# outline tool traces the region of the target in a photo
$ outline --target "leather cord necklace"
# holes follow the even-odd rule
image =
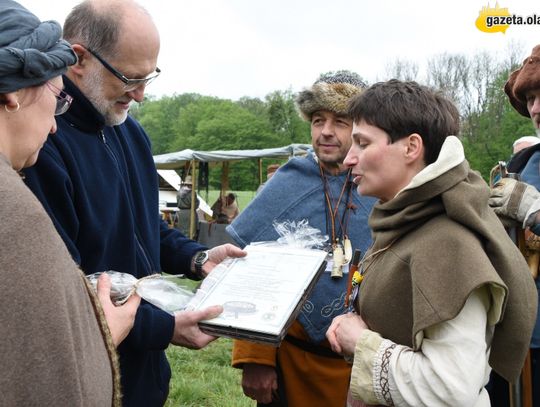
[[[347,235],[347,228],[350,216],[349,210],[353,207],[351,204],[352,199],[350,178],[351,168],[348,171],[339,196],[334,206],[332,205],[333,199],[326,175],[320,163],[319,164],[320,174],[322,179],[325,204],[327,234],[330,228],[333,260],[333,266],[331,274],[331,278],[341,278],[343,275],[342,267],[350,262],[352,255],[352,247]],[[339,211],[340,206],[345,194],[347,190],[347,195],[345,208],[341,217]],[[338,225],[340,233],[337,232]],[[335,224],[339,221],[339,225]]]

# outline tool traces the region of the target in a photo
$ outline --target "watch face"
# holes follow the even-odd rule
[[[205,263],[207,261],[208,257],[208,253],[205,251],[198,253],[195,258],[195,263],[201,265]]]

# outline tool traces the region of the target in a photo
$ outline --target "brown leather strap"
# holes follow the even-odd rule
[[[518,214],[519,206],[526,188],[526,184],[517,182],[514,187],[510,196],[507,207],[509,214]]]
[[[319,356],[337,359],[343,359],[343,356],[333,352],[330,348],[314,344],[315,343],[308,342],[287,334],[284,339],[288,342],[297,347],[305,351]]]

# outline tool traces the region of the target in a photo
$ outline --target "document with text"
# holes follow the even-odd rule
[[[246,257],[230,260],[228,264],[217,266],[204,281],[190,305],[190,309],[201,309],[213,305],[222,305],[224,309],[223,313],[215,319],[204,321],[199,324],[202,330],[210,334],[271,344],[278,346],[302,307],[303,303],[313,288],[325,267],[327,253],[321,250],[301,249],[283,245],[251,245],[244,248],[248,253]]]

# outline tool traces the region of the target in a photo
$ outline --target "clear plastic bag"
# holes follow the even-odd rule
[[[125,273],[113,271],[105,271],[109,276],[111,280],[111,300],[118,305],[123,304],[135,291],[143,299],[161,309],[172,314],[177,311],[183,310],[194,294],[182,284],[182,278],[178,276],[168,275],[154,274],[141,279],[137,279],[132,275]],[[97,289],[97,281],[102,272],[98,272],[87,276],[94,288]]]
[[[303,219],[298,221],[291,221],[287,220],[282,222],[273,222],[274,229],[280,236],[277,240],[277,244],[282,244],[297,248],[314,249],[321,249],[328,243],[328,236],[322,234],[320,230],[310,226],[307,219]]]

